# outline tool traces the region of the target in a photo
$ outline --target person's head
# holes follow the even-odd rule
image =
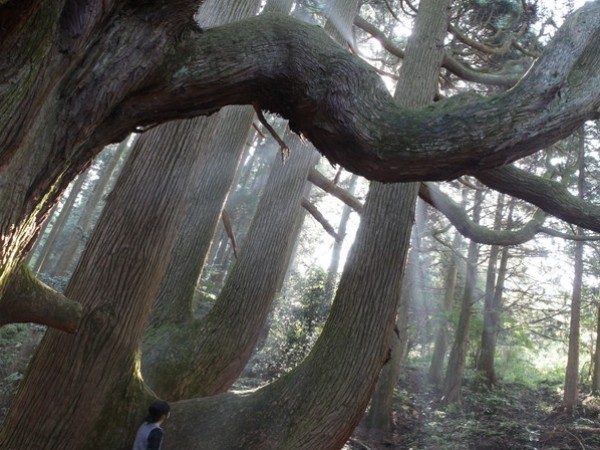
[[[169,415],[170,409],[170,405],[166,401],[160,400],[155,400],[148,408],[149,413],[145,420],[147,422],[155,423],[164,420]]]

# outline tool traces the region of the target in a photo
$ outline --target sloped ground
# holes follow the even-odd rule
[[[406,378],[399,383],[394,416],[394,431],[387,434],[373,434],[359,428],[347,445],[346,449],[453,450],[491,450],[495,449],[534,450],[600,449],[600,398],[586,396],[582,398],[582,406],[571,416],[561,408],[560,385],[545,384],[533,388],[519,384],[501,385],[492,391],[477,389],[472,382],[465,386],[462,410],[455,406],[444,407],[438,404],[439,394],[421,384],[427,374],[412,369]]]

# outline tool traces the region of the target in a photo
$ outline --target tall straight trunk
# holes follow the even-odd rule
[[[46,234],[49,233],[48,228],[54,217],[57,209],[56,205],[49,211],[48,217],[44,221],[40,229],[40,231],[34,245],[32,247],[27,256],[27,261],[33,272],[38,273],[39,271],[39,263],[41,260],[42,253],[44,252],[44,246],[41,241],[47,242],[47,238]]]
[[[333,298],[336,284],[338,278],[338,274],[341,252],[346,233],[347,225],[352,209],[349,205],[344,204],[337,229],[337,233],[340,239],[334,241],[331,257],[324,288],[325,294],[325,302],[330,303],[331,299]],[[353,174],[350,178],[348,189],[348,193],[352,195],[355,193],[358,177]]]
[[[75,255],[82,242],[82,237],[89,231],[94,213],[104,195],[106,195],[106,189],[112,179],[118,165],[121,161],[129,148],[130,137],[125,140],[121,142],[102,171],[101,175],[94,185],[92,194],[87,200],[83,210],[80,215],[77,222],[74,235],[70,238],[67,244],[63,250],[54,268],[54,274],[59,275],[64,275],[74,263]]]
[[[410,40],[406,50],[405,60],[399,72],[399,81],[396,87],[395,99],[400,105],[416,107],[430,103],[437,91],[439,71],[443,54],[443,42],[447,27],[449,3],[445,0],[421,1],[413,32],[414,39]],[[405,353],[408,333],[408,312],[411,302],[420,303],[419,308],[424,305],[416,299],[422,297],[419,288],[422,284],[419,258],[420,240],[419,233],[425,228],[423,211],[418,217],[416,229],[412,229],[411,238],[412,245],[402,290],[397,294],[403,296],[399,303],[401,307],[394,322],[398,334],[392,334],[391,341],[390,359],[382,370],[372,401],[366,424],[370,429],[389,431],[391,427],[392,402],[394,390],[400,373],[401,362]],[[418,185],[411,186],[405,185],[404,190],[418,189]],[[412,58],[420,60],[420,64],[414,64]],[[384,189],[393,190],[392,186]],[[403,270],[399,266],[397,271]]]
[[[457,254],[462,246],[462,238],[459,232],[456,232],[454,236],[444,283],[444,296],[437,326],[437,330],[431,362],[428,374],[428,379],[430,383],[437,387],[441,385],[443,378],[443,367],[448,345],[448,335],[449,317],[453,308],[456,291],[458,268]]]
[[[597,307],[596,326],[596,339],[593,360],[592,389],[592,393],[597,396],[600,392],[600,303]]]
[[[390,360],[382,369],[378,383],[372,398],[369,411],[365,419],[366,428],[379,432],[389,432],[392,428],[392,420],[394,391],[401,373],[402,365],[408,349],[408,340],[410,321],[409,310],[419,310],[422,304],[420,304],[423,298],[421,289],[423,285],[422,281],[419,277],[420,273],[420,253],[421,249],[420,234],[425,227],[424,220],[424,203],[417,201],[415,225],[411,233],[411,245],[405,270],[405,277],[402,284],[401,297],[393,336],[391,342]],[[420,319],[413,316],[414,321]]]
[[[403,282],[401,298],[397,313],[395,328],[392,334],[391,347],[389,359],[382,369],[375,389],[371,398],[370,406],[367,414],[364,420],[364,426],[368,429],[377,433],[391,431],[393,427],[393,405],[394,393],[398,380],[406,353],[408,341],[408,324],[410,297],[409,289],[407,287],[407,283]]]
[[[450,354],[444,383],[443,400],[446,404],[455,403],[462,404],[462,382],[465,371],[469,332],[473,305],[475,300],[475,292],[477,273],[477,269],[479,246],[476,242],[471,241],[469,245],[467,260],[466,278],[459,319],[452,349]],[[478,223],[480,218],[483,194],[482,190],[478,189],[475,195],[475,206],[473,212],[473,222]]]
[[[426,204],[418,199],[417,204],[415,223],[415,230],[413,230],[411,241],[411,251],[409,254],[409,264],[407,272],[410,291],[410,309],[412,312],[412,320],[414,320],[419,331],[415,339],[422,343],[426,343],[430,340],[432,324],[430,320],[430,301],[429,296],[425,295],[426,275],[423,265],[422,238],[427,228],[427,215]]]
[[[68,218],[72,211],[73,206],[82,188],[87,177],[88,171],[79,175],[72,185],[70,190],[46,240],[41,253],[35,265],[35,272],[51,272],[50,257],[52,253],[57,251],[55,245],[59,236],[63,230]]]
[[[499,245],[491,245],[489,254],[484,298],[483,319],[483,325],[479,357],[477,361],[476,367],[484,376],[488,386],[492,386],[495,382],[494,362],[495,350],[495,338],[497,331],[498,317],[498,312],[494,305],[498,259],[501,249]],[[504,195],[499,195],[497,201],[494,222],[494,229],[499,231],[501,224],[504,207]]]
[[[571,308],[567,365],[565,373],[564,391],[563,398],[563,405],[568,412],[572,413],[578,405],[579,365],[580,325],[581,303],[583,275],[583,255],[584,241],[575,241],[574,268],[574,275]],[[585,170],[585,130],[581,128],[578,143],[579,156],[578,161],[579,172],[578,179],[578,197],[583,200],[584,194]],[[583,229],[577,226],[576,235],[583,235]]]
[[[484,376],[489,387],[496,382],[496,378],[494,361],[496,350],[497,338],[499,331],[500,318],[502,311],[502,303],[504,287],[507,271],[507,266],[509,258],[509,247],[502,247],[500,254],[500,262],[496,278],[491,287],[488,283],[492,283],[490,269],[492,262],[492,257],[495,261],[498,257],[498,247],[493,245],[490,254],[490,262],[488,266],[488,276],[486,284],[485,302],[483,316],[483,325],[481,345],[479,356],[477,363],[477,368]],[[509,203],[507,228],[510,229],[513,223],[513,213],[516,199],[512,198]],[[496,219],[498,217],[501,207],[501,201],[499,197]],[[499,225],[499,220],[496,220],[496,230]],[[496,273],[496,270],[494,266],[491,272]],[[490,288],[494,292],[489,292]]]

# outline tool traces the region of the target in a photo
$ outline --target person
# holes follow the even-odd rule
[[[163,431],[160,425],[169,417],[170,411],[170,406],[166,401],[156,400],[148,408],[149,413],[144,422],[138,429],[132,450],[159,450],[163,440]]]

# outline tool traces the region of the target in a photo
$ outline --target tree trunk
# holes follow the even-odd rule
[[[319,28],[275,14],[200,31],[191,21],[198,1],[184,0],[168,5],[160,2],[124,3],[112,0],[91,4],[32,0],[14,8],[4,1],[0,18],[0,106],[0,174],[2,180],[0,230],[0,310],[5,299],[2,295],[20,266],[50,208],[71,181],[107,143],[122,141],[131,131],[141,131],[162,122],[212,113],[229,104],[252,104],[290,119],[293,129],[304,134],[335,163],[379,181],[405,181],[444,179],[507,164],[570,134],[586,120],[596,117],[600,101],[597,66],[600,55],[597,40],[600,6],[592,1],[567,18],[540,58],[512,90],[491,98],[450,99],[418,112],[395,104],[376,73],[359,59],[337,45]]]
[[[449,5],[447,0],[423,0],[420,4],[411,39],[408,43],[404,61],[399,73],[399,81],[396,87],[395,99],[401,104],[408,106],[420,106],[431,102],[437,90],[439,71],[443,55],[443,43],[447,28]],[[399,376],[401,363],[407,342],[408,328],[408,310],[415,298],[420,285],[419,254],[420,242],[418,234],[424,227],[422,220],[418,220],[420,225],[413,229],[411,235],[412,246],[406,270],[406,277],[403,282],[402,297],[399,303],[403,307],[394,323],[398,334],[391,335],[392,347],[390,351],[390,359],[382,370],[367,419],[367,426],[372,429],[382,431],[390,431],[393,394]],[[418,190],[418,184],[411,187]]]
[[[456,232],[453,239],[444,285],[444,298],[437,326],[437,331],[432,358],[428,374],[429,382],[438,388],[442,383],[444,360],[446,355],[448,343],[447,344],[449,319],[454,303],[456,292],[458,269],[457,255],[460,251],[462,245],[462,241],[460,233]]]
[[[167,323],[180,323],[192,320],[192,302],[196,285],[204,264],[214,235],[246,141],[254,115],[253,111],[246,107],[237,107],[224,110],[212,117],[195,119],[198,141],[188,142],[183,134],[181,138],[190,145],[190,149],[201,153],[201,162],[195,176],[196,181],[189,191],[189,206],[183,223],[158,295],[156,299],[151,323],[157,326]],[[223,152],[222,148],[228,148],[229,152]],[[176,140],[170,145],[178,145]]]
[[[339,239],[334,241],[331,257],[324,288],[325,296],[324,302],[329,304],[334,296],[335,289],[338,278],[338,274],[340,258],[342,248],[346,232],[347,225],[352,209],[349,205],[345,204],[343,207],[338,226],[337,232]],[[354,194],[358,177],[355,175],[351,175],[348,187],[348,192],[351,196]]]
[[[224,287],[211,311],[201,319],[184,323],[168,322],[150,331],[144,344],[143,359],[143,375],[151,387],[164,397],[171,399],[210,395],[227,390],[236,379],[250,356],[270,311],[281,276],[280,272],[285,272],[289,245],[293,246],[298,229],[294,226],[301,211],[300,204],[308,172],[315,162],[316,153],[302,149],[299,137],[289,134],[285,138],[293,153],[283,167],[278,159],[274,161],[273,167],[239,256],[227,277]]]
[[[574,268],[574,274],[569,335],[569,341],[567,363],[565,374],[563,401],[563,405],[569,413],[573,413],[577,406],[579,401],[578,394],[579,396],[579,361],[580,327],[581,301],[583,276],[583,257],[584,241],[575,241]],[[578,168],[579,166],[578,185],[578,196],[581,200],[584,196],[585,168],[585,132],[582,127],[578,138],[579,148]],[[577,226],[576,235],[583,235],[583,229]]]
[[[596,328],[596,336],[595,349],[593,359],[592,391],[593,394],[597,396],[600,392],[600,303],[597,307]]]
[[[35,270],[38,272],[52,272],[50,261],[50,254],[57,251],[56,244],[57,239],[63,230],[77,198],[80,193],[87,176],[87,172],[79,175],[73,184],[65,201],[58,215],[46,240],[39,258],[36,262]]]
[[[103,196],[107,194],[106,189],[112,179],[118,165],[129,148],[130,138],[120,143],[114,152],[93,188],[93,192],[87,200],[84,209],[78,219],[75,229],[75,233],[69,240],[62,252],[55,266],[54,273],[59,276],[64,275],[74,264],[74,260],[78,249],[82,243],[82,239],[89,230],[93,217],[93,215]]]
[[[496,381],[494,362],[496,348],[497,338],[499,331],[500,318],[502,311],[502,301],[509,257],[509,247],[506,246],[502,248],[500,259],[500,264],[497,273],[497,278],[493,289],[493,293],[489,293],[487,283],[485,298],[483,327],[480,353],[477,364],[477,369],[482,372],[489,386],[493,385]],[[513,212],[515,204],[514,198],[510,200],[508,215],[507,228],[511,228],[513,221]],[[490,260],[498,256],[496,252],[490,251]],[[490,272],[488,266],[488,277],[491,277]],[[500,206],[500,199],[498,203],[498,209]],[[497,246],[491,246],[493,250]]]
[[[446,404],[457,403],[462,404],[462,381],[464,374],[466,362],[468,341],[473,304],[475,300],[475,294],[479,245],[472,240],[469,245],[465,285],[461,306],[460,314],[453,345],[449,358],[444,384],[443,401]],[[473,212],[473,221],[478,223],[480,218],[483,193],[479,188],[475,195],[475,204]]]
[[[107,200],[107,204],[66,290],[66,295],[81,302],[84,309],[79,332],[73,336],[51,330],[47,332],[37,351],[0,431],[0,447],[20,449],[46,449],[127,448],[132,440],[136,422],[141,421],[141,413],[151,396],[144,390],[139,373],[139,356],[137,352],[147,320],[183,216],[185,197],[181,194],[190,181],[195,155],[182,147],[174,149],[165,156],[158,152],[146,152],[149,143],[162,138],[165,146],[174,138],[163,131],[152,130],[140,136],[117,184]],[[179,173],[179,177],[163,177],[165,172]],[[147,185],[148,178],[158,182]],[[137,202],[128,201],[134,195]]]
[[[229,394],[175,403],[173,418],[166,425],[166,432],[169,438],[165,443],[165,450],[191,448],[216,450],[297,448],[302,449],[336,449],[342,446],[360,419],[370,397],[380,370],[389,355],[390,338],[398,303],[401,275],[397,271],[403,264],[408,247],[417,186],[413,184],[390,186],[374,185],[369,192],[359,230],[345,267],[329,317],[313,350],[300,366],[277,381],[253,393],[241,394]],[[413,191],[400,194],[408,187]]]
[[[492,245],[489,252],[484,299],[483,318],[483,326],[481,340],[480,351],[476,367],[484,376],[487,384],[490,388],[495,382],[494,362],[495,350],[495,342],[499,317],[499,313],[494,304],[496,284],[496,274],[498,259],[501,249],[499,245]],[[500,230],[504,206],[504,196],[499,194],[497,202],[494,223],[494,230]]]

